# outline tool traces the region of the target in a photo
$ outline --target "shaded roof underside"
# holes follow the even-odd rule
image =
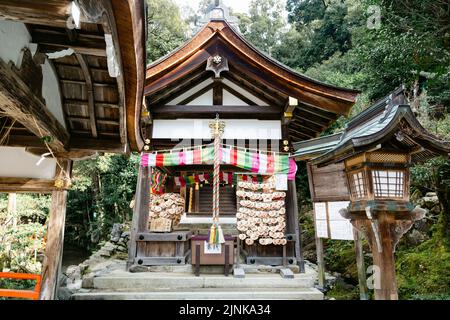
[[[143,1],[111,1],[111,7],[106,8],[111,14],[109,28],[113,29],[113,39],[120,64],[124,66],[118,78],[110,77],[108,70],[105,37],[106,32],[102,23],[81,23],[81,29],[68,30],[66,24],[69,14],[67,9],[72,1],[63,1],[33,6],[25,2],[20,6],[4,7],[0,6],[0,17],[25,23],[32,38],[31,42],[38,44],[38,52],[51,53],[71,48],[75,50],[73,54],[48,61],[53,65],[59,84],[65,123],[70,140],[67,150],[124,151],[128,142],[133,150],[139,150],[140,136],[139,119],[144,77],[144,24],[140,29],[136,28],[136,17],[143,16]],[[0,121],[0,126],[6,125],[11,127],[7,145],[40,147],[44,146],[36,136],[10,116],[4,116]],[[115,11],[121,9],[121,19],[117,20]],[[126,28],[127,40],[123,35]],[[27,15],[28,10],[33,14]]]

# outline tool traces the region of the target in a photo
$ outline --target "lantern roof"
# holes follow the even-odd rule
[[[340,133],[294,144],[295,153],[294,157],[298,160],[313,159],[312,162],[320,166],[340,162],[349,157],[362,152],[380,149],[397,152],[411,153],[411,162],[421,162],[438,155],[450,155],[450,142],[441,140],[430,133],[420,124],[410,106],[406,102],[403,86],[376,103],[352,119],[347,125],[344,131]]]

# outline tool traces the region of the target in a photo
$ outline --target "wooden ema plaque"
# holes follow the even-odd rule
[[[150,224],[149,229],[150,232],[171,232],[172,228],[172,221],[171,219],[163,218],[155,218],[150,220]]]

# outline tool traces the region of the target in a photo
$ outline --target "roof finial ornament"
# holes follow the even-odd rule
[[[238,21],[237,17],[231,16],[229,10],[229,8],[225,5],[224,5],[222,0],[213,0],[209,5],[206,10],[206,14],[205,15],[200,21],[201,24],[205,24],[211,21],[216,20],[224,20],[228,22],[228,24],[232,25],[233,27],[238,28]]]

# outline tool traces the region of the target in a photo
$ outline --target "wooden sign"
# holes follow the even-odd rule
[[[308,163],[307,167],[308,171],[309,182],[312,201],[314,202],[337,201],[342,201],[349,200],[349,195],[347,179],[345,173],[344,163],[334,164],[319,168]]]
[[[172,221],[171,219],[163,218],[155,218],[150,220],[150,226],[149,228],[150,232],[171,232],[172,228]]]
[[[314,202],[314,216],[316,235],[319,238],[328,238],[338,240],[354,240],[353,227],[349,221],[340,215],[339,210],[348,207],[349,201],[332,201],[328,202]]]

